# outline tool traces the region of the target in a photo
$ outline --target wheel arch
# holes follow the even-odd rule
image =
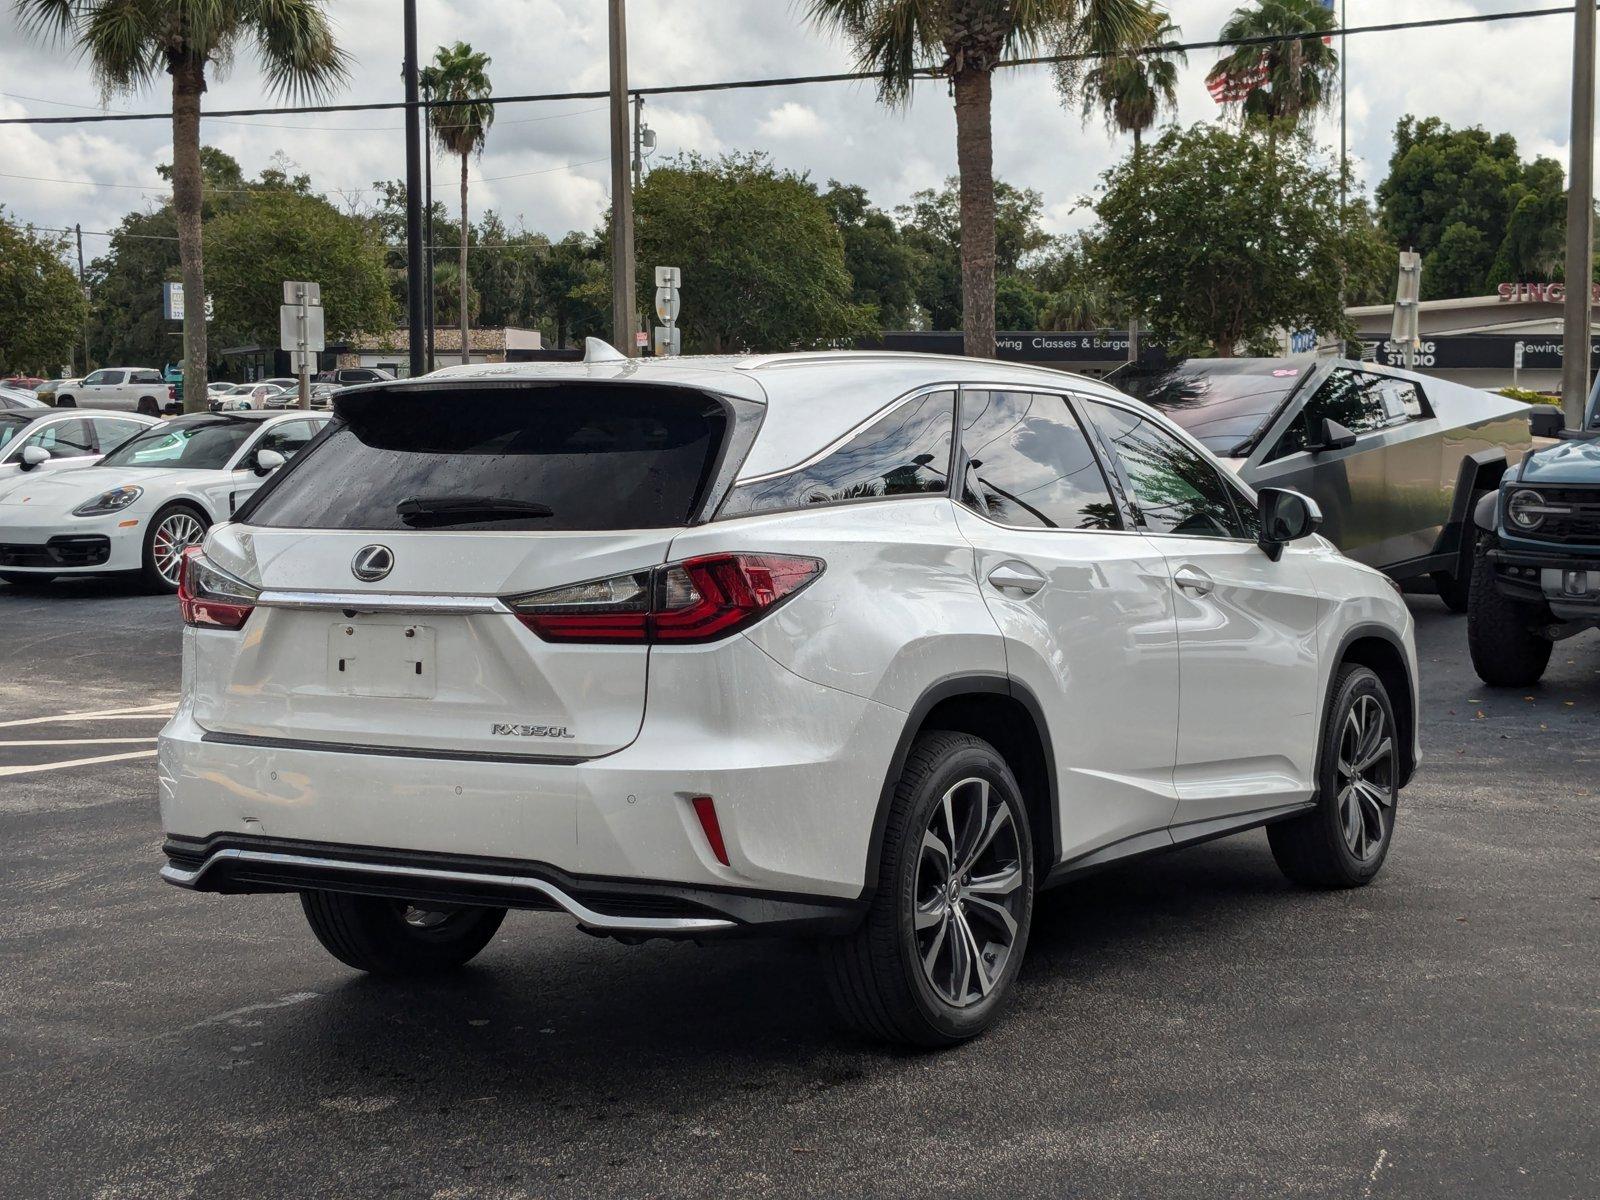
[[[1465,541],[1470,540],[1472,530],[1477,524],[1477,512],[1481,493],[1496,494],[1509,465],[1504,447],[1496,446],[1486,448],[1464,455],[1459,468],[1449,521],[1442,531],[1437,551],[1441,553],[1459,553]]]
[[[1047,722],[1038,700],[1026,686],[1003,675],[976,673],[944,678],[925,690],[911,709],[894,750],[881,790],[867,850],[863,895],[876,889],[882,846],[894,792],[915,739],[924,731],[939,730],[969,733],[990,743],[1005,759],[1017,779],[1027,805],[1037,878],[1042,880],[1059,859],[1059,809],[1056,767]]]
[[[1401,758],[1399,786],[1404,787],[1413,776],[1417,765],[1416,740],[1419,715],[1419,700],[1417,683],[1409,667],[1404,645],[1399,636],[1385,626],[1363,623],[1346,632],[1340,644],[1328,682],[1329,701],[1338,677],[1339,669],[1348,663],[1370,668],[1385,686],[1394,707]]]

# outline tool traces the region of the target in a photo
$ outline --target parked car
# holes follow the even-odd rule
[[[359,367],[345,367],[320,372],[316,377],[317,382],[345,386],[369,383],[394,381],[395,377],[392,373],[379,368]]]
[[[25,474],[91,465],[103,454],[158,421],[142,414],[66,413],[44,409],[0,411],[0,482]]]
[[[840,353],[634,361],[592,344],[586,363],[452,367],[420,379],[341,392],[332,429],[186,559],[184,696],[158,743],[167,881],[207,892],[295,891],[321,944],[349,966],[390,976],[458,967],[491,940],[509,907],[564,911],[587,931],[628,941],[779,932],[819,936],[836,1000],[857,1027],[890,1040],[942,1045],[975,1035],[993,1021],[1021,970],[1037,890],[1139,855],[1263,825],[1287,875],[1311,886],[1355,887],[1374,878],[1389,850],[1398,796],[1418,757],[1412,620],[1393,583],[1316,536],[1316,505],[1285,489],[1254,494],[1168,419],[1095,380],[970,359]]]
[[[1499,395],[1371,363],[1302,359],[1193,359],[1159,371],[1123,369],[1110,380],[1164,412],[1198,438],[1250,485],[1296,488],[1315,499],[1325,515],[1324,533],[1350,557],[1378,568],[1400,582],[1430,575],[1441,598],[1453,611],[1466,612],[1472,569],[1472,512],[1476,499],[1496,489],[1504,473],[1532,447],[1527,406]]]
[[[282,390],[277,385],[262,381],[234,385],[228,390],[212,398],[210,402],[211,411],[232,412],[259,410],[264,408],[266,399]]]
[[[315,383],[310,385],[308,398],[313,409],[326,410],[330,408],[332,395],[339,389],[334,385],[325,383]],[[293,388],[285,389],[266,397],[263,406],[268,409],[285,409],[298,407],[299,401],[299,390],[297,385]]]
[[[30,477],[0,483],[0,580],[38,585],[60,575],[137,571],[156,589],[175,590],[183,549],[198,543],[212,524],[227,520],[273,471],[305,446],[328,419],[324,415],[194,414],[158,423],[124,443],[95,465],[41,479]]]
[[[159,370],[139,368],[113,367],[90,372],[75,387],[59,389],[55,407],[97,408],[140,412],[150,416],[159,416],[168,405],[176,402],[176,387],[167,381]]]
[[[33,392],[23,389],[0,387],[0,410],[32,410],[48,407],[44,401],[39,399]]]
[[[34,394],[41,402],[53,406],[56,402],[57,393],[64,388],[70,389],[82,383],[80,378],[62,378],[42,382],[34,390]]]
[[[12,375],[0,380],[0,385],[17,390],[32,391],[45,382],[44,378],[21,375]]]

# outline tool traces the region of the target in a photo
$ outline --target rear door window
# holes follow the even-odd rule
[[[734,489],[718,514],[724,518],[865,500],[945,494],[949,486],[955,392],[941,391],[912,398],[896,406],[818,460],[782,474],[746,483]]]
[[[24,447],[35,446],[48,451],[53,458],[75,458],[99,454],[89,420],[80,418],[66,421],[52,422],[28,438],[24,443]]]
[[[374,530],[439,529],[513,531],[587,531],[681,527],[693,520],[711,480],[730,420],[722,403],[689,388],[594,385],[525,386],[512,389],[373,392],[343,398],[335,431],[306,453],[240,517],[250,524],[277,527]]]
[[[1015,528],[1120,529],[1121,521],[1104,476],[1084,432],[1061,395],[964,390],[961,403],[962,503],[997,523]]]

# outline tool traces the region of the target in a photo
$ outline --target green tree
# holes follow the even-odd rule
[[[1395,244],[1424,254],[1423,295],[1428,298],[1483,294],[1500,281],[1562,278],[1565,231],[1565,186],[1562,166],[1547,157],[1524,162],[1514,136],[1491,133],[1480,127],[1454,129],[1436,118],[1418,119],[1409,115],[1398,121],[1388,175],[1376,190],[1384,228]]]
[[[608,248],[604,239],[597,235],[574,232],[551,245],[535,264],[535,281],[538,307],[545,315],[548,327],[545,331],[553,337],[558,348],[565,348],[570,340],[579,341],[590,336],[605,336],[610,324],[610,277]]]
[[[1080,234],[1054,240],[1029,266],[1029,277],[1039,293],[1037,328],[1055,331],[1091,331],[1126,324],[1129,311],[1113,292],[1097,260],[1094,242],[1087,234]]]
[[[775,168],[764,154],[750,152],[711,160],[690,154],[655,167],[635,194],[637,254],[641,265],[640,303],[649,311],[651,266],[678,265],[684,269],[685,304],[681,322],[685,348],[708,351],[777,350],[852,338],[872,331],[870,312],[851,300],[853,284],[846,266],[843,240],[822,197],[805,177]]]
[[[541,234],[509,227],[497,213],[488,210],[473,232],[474,243],[469,266],[470,284],[478,299],[478,321],[490,327],[527,326],[534,321],[539,305],[537,270],[538,259],[549,250],[549,241]]]
[[[914,194],[909,203],[896,209],[906,246],[917,257],[916,280],[917,298],[933,329],[950,330],[962,327],[962,258],[963,235],[960,184],[952,177],[941,190],[927,189]],[[993,187],[994,258],[996,279],[1020,271],[1027,260],[1050,243],[1040,224],[1043,200],[1038,192],[995,180]]]
[[[184,327],[185,406],[202,412],[206,404],[207,346],[202,231],[203,176],[200,137],[201,98],[207,87],[207,73],[227,66],[244,46],[253,46],[270,92],[294,99],[318,98],[347,78],[346,56],[338,46],[322,0],[12,0],[24,27],[45,39],[75,46],[87,60],[104,94],[140,91],[164,73],[171,77],[174,206],[186,312],[195,316]]]
[[[206,251],[214,268],[212,287],[216,321],[244,338],[268,344],[277,344],[283,280],[308,279],[321,282],[326,338],[335,342],[363,332],[388,331],[397,317],[384,270],[383,251],[376,222],[343,214],[326,200],[291,188],[271,187],[254,192],[208,223]]]
[[[1106,173],[1097,211],[1096,252],[1101,271],[1118,286],[1124,300],[1149,318],[1152,335],[1174,352],[1232,355],[1240,345],[1263,346],[1278,330],[1314,328],[1325,333],[1349,333],[1349,323],[1339,302],[1343,263],[1353,256],[1351,239],[1338,209],[1338,173],[1309,161],[1309,145],[1303,137],[1288,141],[1289,154],[1269,147],[1263,132],[1205,124],[1168,132],[1146,150],[1137,172],[1129,159]]]
[[[1266,127],[1270,144],[1280,136],[1301,129],[1330,103],[1338,79],[1339,53],[1319,37],[1292,36],[1331,30],[1338,26],[1333,13],[1319,0],[1254,0],[1250,5],[1236,9],[1221,29],[1220,39],[1230,41],[1282,36],[1284,41],[1239,46],[1220,60],[1208,75],[1208,81],[1248,78],[1259,73],[1263,80],[1260,86],[1252,87],[1236,104],[1243,121]]]
[[[66,262],[67,243],[65,237],[44,234],[10,220],[0,206],[0,372],[29,372],[54,378],[62,366],[72,361],[86,315],[86,303],[76,275]]]
[[[911,329],[917,314],[917,281],[919,258],[891,216],[871,204],[863,187],[830,180],[828,191],[822,194],[832,219],[843,237],[846,265],[853,282],[851,301],[869,310],[879,329]]]
[[[433,63],[422,72],[422,83],[434,100],[450,103],[429,109],[432,128],[443,147],[460,157],[459,277],[457,295],[469,292],[469,262],[468,174],[470,158],[481,154],[494,118],[494,105],[483,102],[493,91],[486,71],[492,59],[486,54],[474,51],[467,43],[458,41],[452,46],[437,49]],[[458,305],[461,336],[461,363],[470,362],[469,308]]]
[[[1182,33],[1165,12],[1151,5],[1146,12],[1146,29],[1139,39],[1141,45],[1098,60],[1082,74],[1082,112],[1085,120],[1097,112],[1104,117],[1108,130],[1132,134],[1137,159],[1144,134],[1152,128],[1164,111],[1175,111],[1177,104],[1178,64],[1188,62],[1183,50],[1163,51],[1148,48],[1177,42]]]
[[[915,77],[929,69],[949,79],[955,107],[957,165],[960,184],[961,288],[966,354],[992,358],[995,352],[996,210],[992,146],[992,72],[1006,56],[1047,47],[1058,52],[1110,52],[1136,44],[1147,29],[1147,0],[806,0],[811,20],[843,33],[854,46],[862,68],[881,72],[879,94],[885,104],[907,103]]]

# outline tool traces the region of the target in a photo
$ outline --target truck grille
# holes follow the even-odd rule
[[[1549,506],[1571,508],[1569,513],[1549,514],[1536,530],[1526,532],[1512,531],[1517,538],[1566,544],[1577,543],[1589,544],[1600,543],[1600,489],[1554,488],[1537,488]]]

